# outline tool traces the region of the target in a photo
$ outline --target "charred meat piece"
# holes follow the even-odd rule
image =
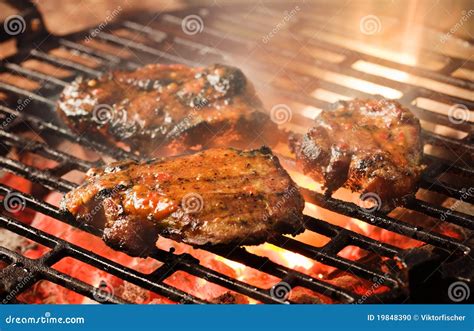
[[[95,138],[114,144],[119,142],[144,155],[150,155],[159,148],[167,148],[181,152],[188,147],[197,147],[228,146],[246,148],[253,142],[261,146],[260,136],[263,131],[269,131],[276,126],[264,111],[252,85],[238,68],[221,65],[193,68],[182,65],[172,65],[152,64],[131,72],[112,72],[97,79],[84,80],[80,78],[65,88],[58,103],[58,111],[69,126],[81,133],[86,133]],[[159,155],[164,155],[162,150]]]
[[[316,180],[324,183],[328,194],[342,186],[349,187],[352,191],[377,193],[381,201],[395,203],[401,197],[414,193],[417,182],[424,167],[422,163],[422,144],[420,136],[421,129],[418,119],[398,103],[391,100],[355,100],[335,104],[333,108],[322,112],[316,119],[315,125],[300,139],[293,140],[292,147],[296,154],[297,162],[304,172]]]
[[[302,216],[304,201],[294,183],[269,148],[263,147],[257,150],[243,151],[232,149],[216,148],[190,155],[141,163],[130,161],[112,164],[100,169],[90,169],[85,184],[66,194],[60,206],[89,225],[105,229],[103,239],[108,245],[134,256],[147,255],[154,246],[159,235],[196,246],[209,245],[248,245],[262,243],[278,232],[296,234],[303,231]]]
[[[249,304],[249,300],[243,295],[237,293],[227,292],[217,297],[212,299],[211,302],[215,304]]]

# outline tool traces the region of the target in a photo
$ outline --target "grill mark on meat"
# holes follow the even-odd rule
[[[425,167],[422,163],[422,155],[421,128],[418,119],[405,108],[395,101],[389,100],[355,100],[336,103],[332,108],[325,110],[316,118],[314,126],[302,137],[293,137],[290,141],[290,145],[296,155],[298,166],[307,174],[325,185],[327,195],[342,186],[364,193],[371,192],[376,193],[385,204],[386,209],[397,204],[403,196],[415,193],[420,175]]]
[[[145,256],[152,250],[159,235],[197,246],[216,245],[248,245],[262,243],[277,233],[287,233],[296,234],[303,231],[302,211],[304,207],[304,201],[292,180],[269,149],[263,147],[258,150],[247,151],[219,148],[211,149],[195,154],[140,163],[128,161],[90,170],[84,184],[65,195],[61,204],[62,208],[89,225],[104,229],[103,239],[108,245],[134,256]],[[194,209],[187,208],[184,198],[189,194],[194,195],[202,205]]]
[[[254,90],[253,86],[239,69],[218,64],[207,67],[192,68],[182,65],[170,65],[154,64],[129,72],[114,71],[96,79],[78,79],[65,88],[58,102],[58,113],[70,127],[93,138],[112,144],[122,143],[143,155],[149,155],[158,148],[154,155],[163,155],[169,147],[176,152],[184,152],[187,147],[203,146],[207,147],[224,146],[238,147],[261,146],[266,137],[258,138],[263,132],[274,132],[277,126],[270,120]],[[214,139],[216,134],[227,139]]]

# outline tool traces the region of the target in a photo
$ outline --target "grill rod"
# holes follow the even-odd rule
[[[136,44],[136,43],[132,45],[136,46],[139,50],[140,49],[141,52],[145,52],[145,54],[148,50],[148,49]],[[116,41],[122,42],[125,40],[119,39],[113,39]],[[72,64],[72,68],[76,68],[75,67],[74,63],[70,63],[68,64]],[[94,72],[93,72],[89,72],[89,74],[98,74]],[[77,72],[83,72],[84,70],[81,71],[81,67]],[[456,190],[455,190],[451,192],[451,194],[456,193]],[[100,54],[100,52],[95,52],[98,54]],[[39,55],[42,56],[42,54]],[[462,221],[465,222],[465,221],[466,220]]]

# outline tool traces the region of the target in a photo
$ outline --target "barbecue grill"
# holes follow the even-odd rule
[[[36,7],[21,1],[20,33],[12,33],[4,23],[0,41],[16,38],[17,53],[1,61],[0,73],[23,77],[38,84],[36,88],[26,88],[12,82],[0,81],[0,93],[5,99],[0,103],[1,137],[0,170],[22,177],[43,188],[38,192],[22,192],[0,183],[1,204],[0,227],[51,249],[39,259],[28,258],[0,243],[0,256],[5,266],[0,270],[3,302],[21,302],[18,296],[41,280],[49,281],[97,301],[98,288],[57,270],[52,265],[68,256],[178,303],[205,303],[209,301],[167,284],[166,279],[179,270],[262,303],[294,303],[291,297],[275,295],[275,287],[282,283],[307,289],[338,303],[451,302],[447,287],[459,281],[472,290],[474,269],[473,210],[472,163],[474,152],[472,125],[468,118],[461,120],[446,111],[454,106],[469,115],[474,107],[472,73],[474,64],[466,54],[473,49],[470,41],[464,41],[467,50],[447,47],[458,38],[452,35],[446,42],[420,42],[420,61],[416,63],[396,54],[377,52],[371,48],[371,31],[362,31],[362,39],[347,42],[353,31],[329,6],[318,8],[317,4],[291,4],[243,6],[212,6],[165,13],[139,13],[83,31],[60,37],[49,34]],[[282,104],[291,110],[291,121],[285,123],[290,130],[309,126],[317,111],[339,98],[395,97],[424,122],[425,162],[428,166],[420,183],[422,190],[440,197],[436,202],[407,196],[402,207],[454,230],[460,235],[454,236],[402,220],[385,210],[367,211],[356,203],[325,195],[311,188],[301,188],[306,202],[330,211],[421,242],[421,246],[406,250],[336,224],[331,218],[325,220],[305,215],[306,230],[328,237],[328,242],[319,247],[285,236],[275,237],[270,244],[301,255],[343,273],[388,289],[363,295],[344,286],[294,269],[241,247],[223,248],[207,248],[209,252],[282,280],[267,288],[257,287],[206,266],[193,256],[157,248],[151,257],[163,263],[150,274],[145,274],[94,253],[94,247],[84,248],[33,227],[5,208],[6,197],[19,196],[26,209],[43,214],[97,236],[101,235],[99,230],[78,223],[44,200],[47,192],[65,193],[78,185],[64,176],[73,171],[84,172],[111,159],[138,158],[132,151],[109,147],[67,128],[55,116],[55,101],[64,87],[77,76],[94,77],[112,68],[131,69],[155,62],[164,63],[182,63],[195,66],[217,63],[226,63],[240,67],[254,83],[268,109]],[[41,169],[8,156],[12,149],[27,152],[55,162],[54,168]],[[58,148],[65,140],[104,157],[94,161],[86,160]],[[24,65],[25,61],[33,59],[66,70],[71,75],[56,77]],[[355,246],[369,252],[365,258],[352,260],[338,254],[347,246]],[[128,300],[108,294],[98,301],[105,303],[122,303]],[[399,24],[393,16],[382,19],[383,28],[388,30]],[[446,33],[424,25],[425,30],[441,39]],[[34,131],[43,141],[33,141],[21,134]],[[460,203],[450,208],[441,203],[450,199]],[[55,48],[73,55],[69,58],[56,55]],[[450,129],[460,133],[462,137],[447,135]],[[284,163],[291,166],[292,160],[282,156]]]

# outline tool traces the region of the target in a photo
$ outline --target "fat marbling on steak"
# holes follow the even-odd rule
[[[366,193],[370,192],[375,193],[385,202],[396,203],[399,198],[414,193],[417,182],[424,168],[422,164],[422,144],[420,135],[421,131],[419,120],[408,110],[394,100],[364,100],[342,101],[335,104],[331,109],[325,110],[316,118],[314,126],[300,139],[294,139],[291,143],[293,149],[296,154],[297,164],[311,177],[325,185],[329,194],[343,185],[355,191]]]
[[[190,147],[205,148],[220,146],[243,148],[262,146],[262,132],[274,132],[275,125],[264,110],[261,102],[255,93],[253,86],[238,68],[217,64],[207,67],[192,67],[176,64],[171,65],[153,64],[131,71],[114,71],[93,79],[79,78],[65,88],[58,102],[58,112],[68,125],[80,134],[87,134],[93,138],[113,144],[124,144],[134,151],[148,156],[160,148],[166,148],[181,153]],[[154,155],[162,156],[167,153],[160,151]]]
[[[91,169],[84,184],[64,196],[61,206],[79,220],[96,227],[104,229],[103,239],[110,246],[136,256],[146,255],[154,246],[159,235],[196,246],[209,245],[248,245],[261,243],[278,233],[296,234],[303,231],[302,216],[304,201],[292,180],[269,149],[263,147],[257,150],[243,151],[234,149],[216,148],[189,155],[140,163],[129,161],[112,164],[100,169]]]

